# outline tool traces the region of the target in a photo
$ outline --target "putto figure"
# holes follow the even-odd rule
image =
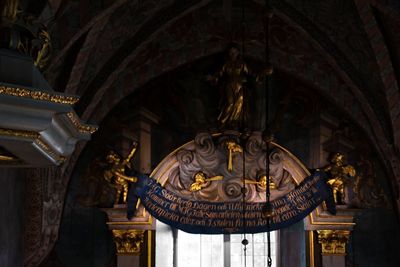
[[[356,173],[355,169],[350,165],[344,165],[344,155],[340,154],[341,153],[337,153],[333,155],[330,161],[332,163],[327,166],[323,169],[331,176],[327,183],[330,185],[333,191],[334,199],[336,204],[345,204],[345,187],[349,182],[349,177],[355,177]]]
[[[190,186],[189,191],[192,192],[196,192],[201,190],[209,185],[211,181],[216,181],[224,179],[222,178],[224,177],[220,175],[209,178],[207,178],[206,174],[200,171],[201,172],[197,172],[194,176],[194,181]]]
[[[113,151],[109,152],[106,158],[108,164],[110,164],[110,168],[104,171],[104,179],[113,185],[116,189],[115,204],[119,204],[122,193],[122,203],[125,204],[127,199],[127,195],[129,186],[129,183],[133,183],[137,182],[137,176],[131,176],[126,174],[126,168],[132,169],[130,162],[135,153],[137,149],[138,143],[134,142],[130,153],[126,159],[123,159],[117,154]]]

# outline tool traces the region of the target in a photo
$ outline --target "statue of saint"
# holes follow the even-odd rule
[[[136,151],[137,143],[135,142],[131,151],[129,155],[126,159],[122,159],[119,155],[112,151],[109,152],[106,158],[107,162],[112,166],[104,172],[104,179],[113,185],[116,189],[115,204],[118,204],[122,193],[122,203],[126,203],[129,185],[129,183],[133,183],[137,182],[137,177],[133,176],[126,175],[126,167],[131,168],[130,161]]]
[[[246,121],[248,110],[246,110],[244,99],[245,91],[245,85],[249,74],[249,70],[245,62],[241,58],[239,49],[233,45],[229,50],[229,55],[227,60],[220,70],[214,76],[208,75],[206,79],[223,88],[223,101],[221,110],[218,118],[221,128],[236,128]]]

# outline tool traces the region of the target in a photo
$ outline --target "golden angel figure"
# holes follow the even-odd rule
[[[323,170],[331,174],[331,178],[327,182],[331,187],[333,191],[334,199],[336,204],[344,204],[345,196],[345,186],[347,185],[349,177],[353,177],[357,174],[353,166],[344,164],[344,155],[340,154],[341,153],[336,153],[331,160],[331,164],[325,167]]]
[[[122,193],[122,203],[126,203],[127,196],[129,184],[131,182],[137,182],[137,177],[133,176],[126,175],[126,167],[131,168],[130,161],[136,151],[137,147],[137,143],[135,142],[131,151],[129,155],[126,159],[122,159],[119,155],[112,151],[109,152],[106,158],[107,162],[112,166],[104,172],[104,178],[116,188],[115,204],[118,204]]]

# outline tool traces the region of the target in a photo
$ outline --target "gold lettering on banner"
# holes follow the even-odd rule
[[[263,215],[263,210],[265,203],[247,203],[245,209],[247,213],[243,214],[243,203],[239,202],[221,203],[199,202],[181,198],[154,183],[150,187],[146,194],[142,200],[147,209],[152,211],[154,216],[168,221],[175,224],[191,226],[221,228],[227,230],[234,231],[243,227],[244,222],[246,227],[265,227],[267,224],[267,220]],[[315,207],[322,201],[322,197],[318,194],[314,194],[319,191],[314,186],[318,181],[319,177],[313,177],[298,188],[287,194],[285,198],[281,198],[273,201],[272,203],[275,213],[271,218],[271,223],[276,224],[283,223],[293,219],[302,214],[311,208]]]

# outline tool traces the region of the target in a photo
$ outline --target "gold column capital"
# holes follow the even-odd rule
[[[318,242],[321,244],[322,248],[322,255],[346,255],[346,242],[347,244],[351,233],[349,230],[318,230]]]
[[[122,229],[113,229],[112,231],[113,237],[117,250],[117,254],[120,255],[125,254],[140,255],[141,251],[141,245],[144,241],[144,230]]]

